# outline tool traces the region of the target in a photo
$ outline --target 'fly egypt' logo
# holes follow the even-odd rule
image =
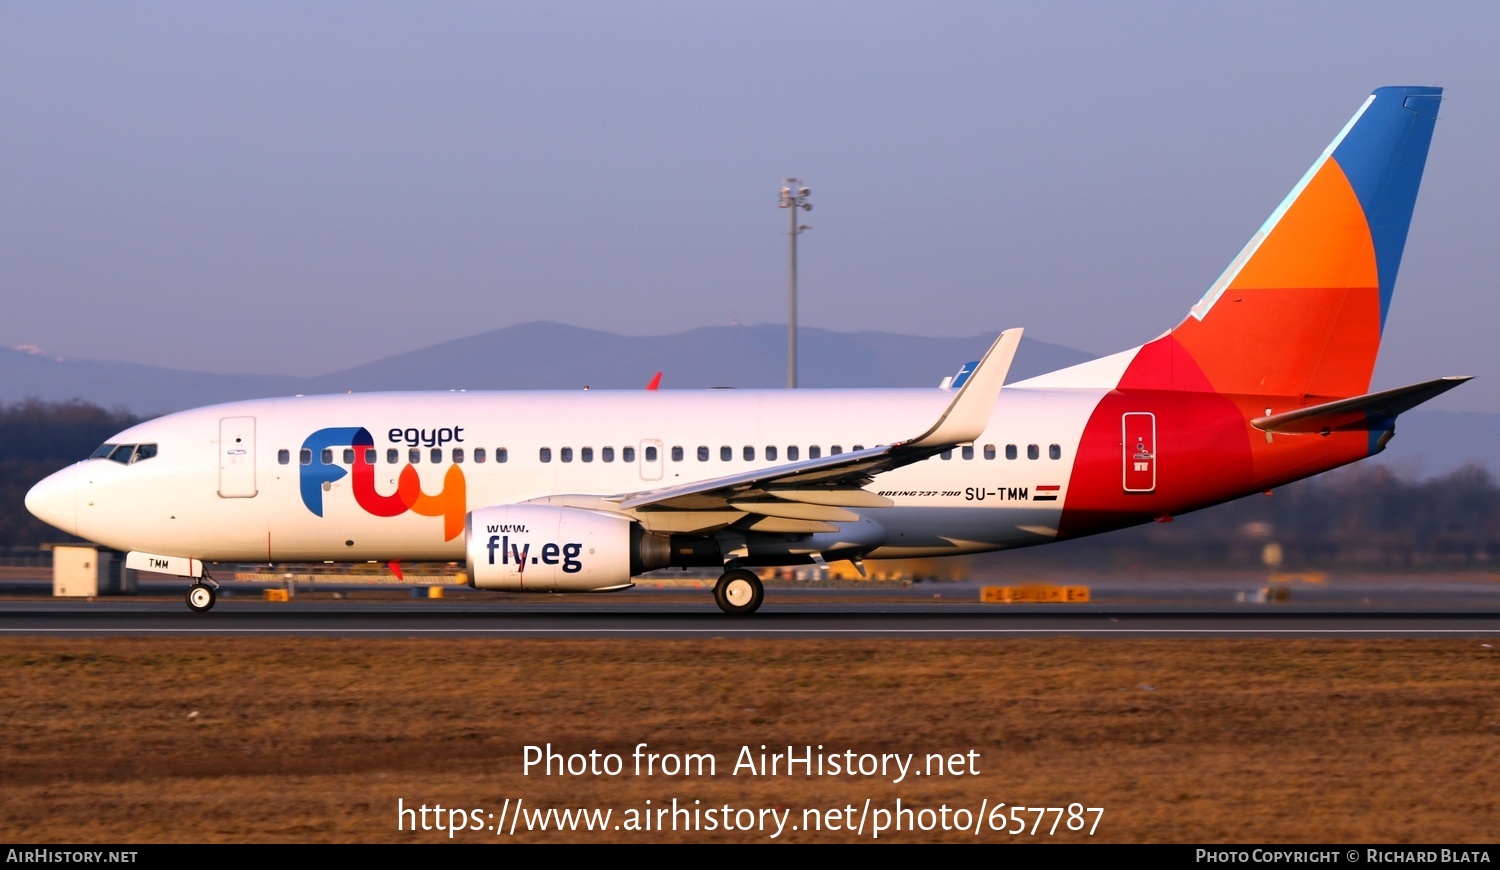
[[[444,518],[444,540],[452,540],[464,532],[466,508],[466,480],[459,465],[450,465],[444,477],[442,490],[433,496],[423,492],[417,469],[408,462],[398,476],[396,492],[388,495],[380,495],[375,487],[374,444],[372,434],[363,427],[322,428],[312,434],[303,442],[302,449],[310,452],[311,462],[300,466],[300,492],[305,506],[316,516],[323,517],[323,486],[341,479],[350,473],[340,464],[322,462],[322,450],[349,447],[353,449],[352,488],[356,502],[366,513],[381,517],[394,517],[410,511],[419,515]]]

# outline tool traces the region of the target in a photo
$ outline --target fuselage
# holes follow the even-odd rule
[[[465,515],[474,509],[562,495],[607,496],[641,492],[900,441],[924,429],[953,398],[950,390],[909,390],[464,392],[357,394],[244,401],[172,414],[134,426],[109,440],[112,445],[152,445],[152,450],[82,461],[39,484],[27,501],[34,512],[61,528],[110,547],[216,562],[463,560]],[[1253,416],[1294,406],[1294,400],[1166,390],[1128,390],[1059,386],[1043,377],[1004,388],[981,437],[932,458],[880,474],[866,489],[890,500],[891,506],[856,510],[883,530],[883,542],[862,554],[874,558],[950,555],[1039,544],[1150,521],[1269,488],[1361,458],[1379,447],[1365,433],[1269,437],[1247,424]]]

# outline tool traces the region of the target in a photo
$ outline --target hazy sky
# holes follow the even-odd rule
[[[642,336],[712,324],[785,322],[787,212],[774,206],[782,177],[798,175],[814,190],[801,247],[802,323],[828,328],[965,336],[1020,325],[1035,337],[1102,354],[1149,341],[1181,318],[1375,86],[1430,83],[1448,88],[1388,324],[1377,389],[1446,374],[1483,375],[1432,407],[1500,411],[1500,311],[1495,274],[1500,132],[1500,3],[904,3],[556,2],[531,3],[7,3],[0,6],[0,267],[0,346],[37,345],[64,357],[130,360],[187,369],[315,374],[506,325],[544,319]]]

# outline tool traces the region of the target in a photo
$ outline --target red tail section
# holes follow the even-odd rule
[[[1392,434],[1396,406],[1380,396],[1366,397],[1436,117],[1440,88],[1407,87],[1377,89],[1179,326],[1133,352],[1076,368],[1079,374],[1058,381],[1078,387],[1099,376],[1118,376],[1085,425],[1059,530],[1060,538],[1090,534],[1210,505],[1306,477],[1378,453]],[[1349,411],[1336,421],[1300,410],[1351,397],[1360,399],[1335,404]],[[1286,420],[1315,420],[1297,429]],[[1419,384],[1423,398],[1437,394]]]
[[[1439,88],[1407,87],[1376,90],[1180,326],[1159,341],[1169,345],[1170,372],[1153,372],[1152,381],[1169,380],[1171,388],[1249,395],[1348,397],[1367,392],[1440,100]]]

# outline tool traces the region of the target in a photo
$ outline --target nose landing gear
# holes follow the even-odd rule
[[[220,585],[205,573],[202,578],[191,586],[186,593],[186,602],[189,608],[195,612],[202,613],[211,610],[216,602],[216,590]]]

